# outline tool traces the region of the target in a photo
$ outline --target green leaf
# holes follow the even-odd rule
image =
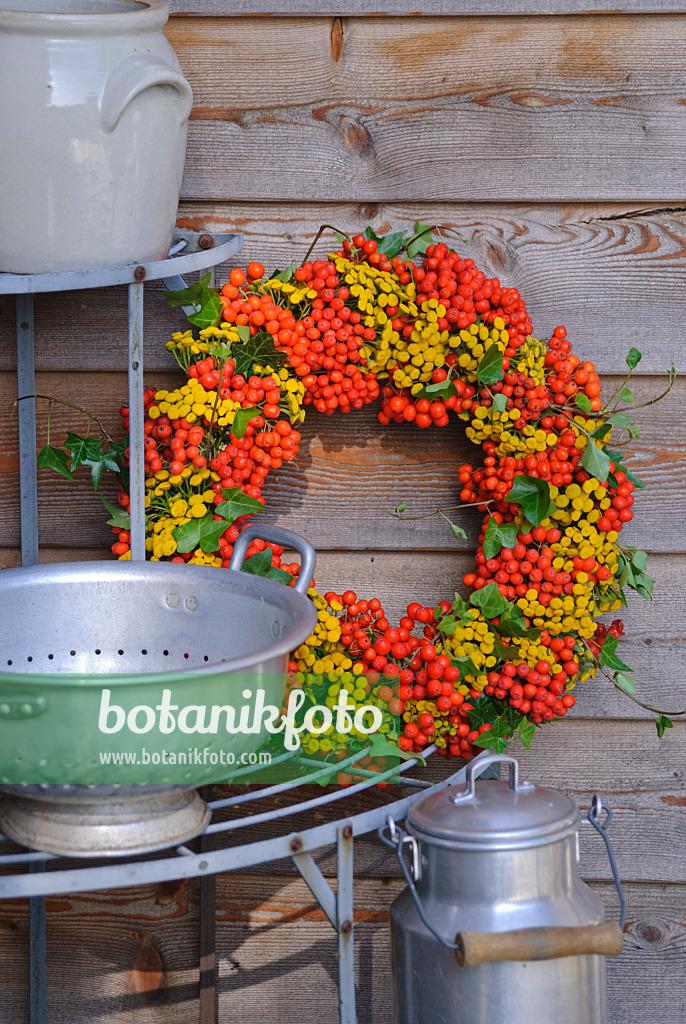
[[[101,501],[105,509],[111,514],[111,518],[107,521],[107,525],[112,526],[120,530],[130,530],[130,517],[129,513],[125,512],[121,506],[115,505],[101,496]]]
[[[174,307],[192,305],[196,306],[200,303],[203,292],[207,287],[211,279],[211,272],[208,271],[199,281],[183,289],[176,291],[167,291],[166,296],[167,306]]]
[[[477,368],[476,375],[477,379],[480,383],[488,385],[494,383],[503,379],[503,355],[496,344],[492,344],[482,358]]]
[[[436,628],[447,636],[451,636],[455,633],[457,626],[457,621],[454,615],[444,615],[436,624]]]
[[[89,467],[91,472],[92,483],[95,491],[98,490],[104,471],[107,470],[117,473],[120,469],[119,465],[116,461],[104,455],[96,460],[85,459],[83,464]]]
[[[407,508],[407,504],[405,502],[401,502],[396,506],[395,513],[398,515],[402,514]]]
[[[484,555],[488,559],[494,558],[504,548],[511,548],[515,547],[518,531],[517,523],[508,523],[498,524],[494,516],[490,516],[488,522],[483,544]]]
[[[638,364],[642,357],[642,353],[637,349],[632,347],[626,359],[626,363],[630,369],[634,369]]]
[[[93,438],[84,438],[71,432],[67,434],[65,446],[71,453],[71,470],[73,472],[81,465],[88,460],[100,461],[100,440]]]
[[[202,293],[199,311],[188,316],[188,321],[202,330],[210,327],[215,326],[220,322],[223,306],[218,293],[216,291],[205,288]]]
[[[297,265],[294,260],[285,270],[281,271],[275,270],[273,274],[270,275],[270,280],[277,280],[286,283],[290,282],[294,276]],[[337,234],[338,236],[337,241],[341,244],[345,237]]]
[[[589,415],[592,411],[592,407],[591,400],[583,393],[577,393],[575,397],[575,405]]]
[[[613,671],[619,671],[632,672],[631,668],[623,662],[620,658],[616,656],[616,649],[619,638],[610,635],[605,640],[601,647],[599,658],[600,667],[606,667]]]
[[[667,715],[661,714],[657,718],[655,723],[657,728],[658,738],[662,738],[666,729],[673,728],[673,722]]]
[[[527,520],[535,526],[539,526],[550,514],[556,507],[550,496],[550,491],[548,483],[542,479],[526,475],[519,475],[514,478],[513,485],[511,489],[504,499],[507,502],[520,505]]]
[[[364,234],[366,239],[373,240],[377,242],[378,245],[382,240],[382,236],[379,236],[369,224],[365,229]]]
[[[613,426],[621,428],[627,426],[633,422],[633,415],[626,413],[617,413],[609,418],[606,422]]]
[[[630,693],[636,693],[636,682],[630,677],[621,672],[617,672],[615,676],[615,682],[618,688]]]
[[[266,546],[262,551],[258,552],[245,561],[241,567],[241,571],[266,578],[273,579],[286,584],[290,582],[293,577],[287,572],[276,567],[272,566],[272,547]]]
[[[406,249],[409,260],[413,260],[418,255],[424,255],[428,246],[432,243],[433,226],[416,222],[414,226],[414,236],[407,244]]]
[[[452,533],[454,537],[458,540],[466,540],[467,536],[465,532],[462,528],[451,522],[450,524]]]
[[[486,618],[491,619],[499,615],[505,608],[506,604],[499,590],[498,584],[492,581],[480,590],[475,591],[470,597],[470,602],[473,606],[478,607]]]
[[[592,432],[591,437],[601,440],[610,432],[611,428],[611,424],[607,421],[602,424],[594,431]]]
[[[437,397],[446,398],[457,394],[453,381],[447,380],[428,385],[421,390],[415,397],[423,397],[435,399]]]
[[[607,481],[610,470],[610,464],[611,460],[604,448],[598,448],[590,437],[581,457],[581,464],[588,473],[603,483]]]
[[[627,387],[622,388],[620,396],[622,401],[629,403],[633,403],[634,397],[632,391]]]
[[[246,432],[247,426],[250,421],[261,414],[261,409],[258,405],[250,408],[236,408],[233,422],[231,426],[231,431],[237,439],[243,438]]]
[[[496,393],[493,397],[492,407],[494,411],[501,412],[505,411],[507,404],[507,396],[501,393]]]
[[[69,467],[70,454],[63,449],[50,445],[46,445],[38,454],[37,464],[39,468],[48,468],[52,469],[68,480],[73,480],[73,475]]]
[[[252,337],[248,337],[243,343],[234,347],[232,353],[235,363],[235,374],[239,374],[247,378],[252,375],[254,365],[271,366],[275,371],[285,363],[286,355],[275,348],[273,338],[268,332],[260,331]]]
[[[483,695],[471,701],[474,707],[466,712],[467,716],[472,727],[478,729],[479,726],[485,723],[493,725],[498,721],[502,714],[503,708],[502,703],[493,696]]]
[[[479,747],[489,749],[493,749],[498,753],[503,752],[508,746],[512,738],[512,725],[503,718],[498,718],[493,725],[493,728],[483,733],[473,741],[473,745]]]
[[[176,540],[178,550],[181,554],[193,551],[199,546],[203,552],[213,553],[218,550],[220,537],[230,524],[223,519],[218,521],[214,520],[212,512],[208,512],[204,517],[190,520],[189,522],[179,526],[173,531],[173,535]]]
[[[406,234],[405,230],[391,233],[382,238],[378,246],[377,251],[381,252],[390,259],[398,255],[402,248]]]
[[[239,336],[240,343],[245,343],[249,341],[251,336],[250,333],[250,327],[247,325],[235,325],[235,328]]]
[[[536,731],[536,726],[528,718],[523,717],[518,726],[518,731],[522,745],[527,749],[531,749],[531,741]]]
[[[514,657],[518,657],[518,649],[515,647],[509,647],[500,641],[498,635],[495,635],[494,640],[494,646],[493,653],[499,661],[506,662],[511,661]]]
[[[422,765],[426,763],[422,755],[415,752],[410,752],[402,751],[396,744],[389,741],[384,733],[371,733],[370,740],[371,748],[368,752],[368,756],[375,758],[381,757],[396,760],[413,760],[418,757]],[[348,769],[353,775],[356,767],[352,766]]]
[[[215,513],[222,516],[226,520],[225,528],[239,518],[262,510],[263,506],[258,500],[243,493],[239,487],[224,489],[221,494],[225,500],[215,507]]]
[[[470,658],[466,657],[458,657],[452,659],[452,664],[459,669],[461,682],[468,675],[475,677],[480,674],[478,669]]]
[[[528,628],[521,622],[515,618],[503,620],[501,615],[501,621],[497,624],[493,624],[493,627],[500,635],[510,637],[523,637],[529,639],[538,639],[542,633],[542,629],[536,628]]]
[[[626,475],[628,480],[634,483],[635,487],[639,489],[645,488],[645,483],[633,474],[628,467],[620,464],[626,456],[624,452],[605,449],[610,458],[614,461],[617,468],[622,470]]]

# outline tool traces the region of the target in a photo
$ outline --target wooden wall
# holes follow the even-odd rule
[[[178,225],[194,229],[240,230],[246,234],[242,262],[259,257],[269,268],[300,258],[323,220],[353,230],[371,220],[378,229],[407,227],[419,218],[468,237],[468,256],[524,295],[540,338],[563,322],[580,357],[593,359],[612,390],[630,345],[642,349],[637,402],[657,394],[670,361],[683,373],[686,251],[686,4],[677,0],[626,0],[617,12],[598,0],[423,1],[421,18],[407,1],[295,0],[290,18],[267,0],[174,0],[167,32],[196,94]],[[678,721],[660,743],[648,715],[600,681],[586,685],[572,717],[543,731],[534,752],[518,752],[526,777],[567,791],[585,808],[596,790],[615,808],[612,832],[629,905],[625,953],[608,967],[609,1024],[686,1020],[686,795],[684,788],[686,725]],[[344,417],[309,416],[300,461],[271,477],[266,493],[270,517],[306,535],[318,547],[321,588],[345,585],[380,596],[394,614],[412,598],[430,603],[451,594],[474,555],[475,519],[465,515],[469,541],[458,545],[436,519],[398,524],[384,512],[402,500],[417,511],[456,503],[455,467],[471,453],[459,427],[426,432],[378,425],[372,410]],[[183,884],[49,901],[50,1024],[78,1024],[116,1016],[124,1024],[190,1024],[197,1020],[197,886]],[[321,1023],[336,1019],[334,935],[301,881],[282,864],[266,872],[230,876],[219,881],[220,1021]],[[631,465],[649,484],[622,539],[648,550],[657,583],[653,603],[630,601],[622,656],[645,682],[644,696],[671,711],[686,706],[683,580],[686,571],[684,378],[667,401],[644,409]],[[115,291],[40,297],[36,312],[38,392],[89,406],[114,427],[125,390],[126,295]],[[387,913],[401,886],[391,860],[371,841],[359,844],[356,916],[360,1024],[390,1022]],[[42,472],[39,496],[44,560],[107,557],[108,534],[98,502],[85,481],[73,487]],[[0,310],[0,565],[17,565],[19,536],[13,309],[5,299]],[[27,1022],[26,907],[17,902],[0,906],[0,1024]],[[162,345],[179,322],[152,285],[146,297],[146,363],[150,381],[166,387],[176,377]],[[583,873],[616,911],[609,871],[599,840],[583,835]],[[52,437],[78,421],[55,408]]]

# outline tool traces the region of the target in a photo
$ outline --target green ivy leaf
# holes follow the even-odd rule
[[[424,255],[428,246],[432,243],[433,225],[423,224],[418,221],[414,225],[414,236],[408,243],[406,247],[408,257],[411,261],[418,255]]]
[[[468,719],[473,728],[478,729],[479,726],[485,723],[493,725],[501,717],[503,709],[502,703],[493,696],[483,695],[471,701],[473,707],[466,712]]]
[[[488,522],[484,539],[483,546],[484,555],[488,559],[494,558],[504,548],[514,548],[518,532],[518,526],[514,523],[508,523],[498,524],[494,516],[490,516]]]
[[[587,472],[602,483],[607,481],[610,470],[610,465],[611,459],[603,447],[598,448],[590,437],[580,460],[582,465]]]
[[[457,621],[454,615],[449,614],[442,617],[436,624],[436,628],[447,636],[451,636],[455,633],[457,626]]]
[[[481,383],[486,385],[494,383],[503,379],[503,355],[496,344],[492,344],[482,358],[477,368],[476,374],[477,380]]]
[[[183,289],[176,291],[167,291],[166,296],[167,306],[174,307],[192,305],[196,306],[200,304],[203,293],[208,286],[211,279],[211,272],[207,272],[199,281]]]
[[[580,392],[575,395],[575,405],[589,415],[592,411],[592,404],[590,399],[583,393]]]
[[[531,749],[531,741],[535,734],[536,730],[536,725],[524,716],[517,727],[522,745],[527,749]]]
[[[73,480],[73,475],[70,469],[69,464],[70,456],[68,452],[63,449],[50,445],[46,445],[38,454],[37,464],[39,468],[48,468],[52,469],[68,480]]]
[[[510,744],[512,737],[512,727],[504,718],[498,718],[494,724],[492,729],[484,732],[473,741],[473,745],[478,747],[495,750],[498,754],[504,752]]]
[[[251,408],[236,408],[233,422],[231,426],[231,431],[237,439],[241,439],[245,435],[248,423],[254,418],[262,414],[260,407],[256,406]]]
[[[628,467],[620,464],[627,454],[623,452],[606,449],[608,456],[614,461],[617,468],[622,470],[626,475],[628,480],[634,483],[635,487],[641,489],[645,488],[645,483],[633,474]]]
[[[507,396],[501,393],[496,393],[493,397],[492,406],[493,410],[498,412],[502,412],[506,410],[507,404]]]
[[[226,520],[225,527],[232,524],[240,517],[264,510],[263,506],[258,500],[243,493],[239,487],[224,489],[221,494],[225,500],[215,507],[215,513],[222,516]]]
[[[494,646],[493,653],[499,661],[504,662],[512,661],[513,657],[518,657],[518,648],[509,647],[502,642],[496,633],[494,640]]]
[[[505,608],[506,604],[499,590],[498,585],[495,581],[491,581],[483,588],[474,592],[470,597],[470,604],[479,608],[484,616],[488,619],[492,619],[500,614]]]
[[[526,475],[519,475],[514,478],[513,485],[504,500],[510,503],[517,504],[521,507],[527,520],[535,526],[539,526],[550,514],[556,507],[550,496],[549,484],[542,479]]]
[[[241,571],[258,576],[275,580],[284,584],[290,583],[293,578],[291,574],[279,568],[272,565],[272,551],[271,547],[267,546],[262,551],[258,552],[245,561],[241,567]]]
[[[398,255],[403,247],[403,243],[406,236],[406,231],[399,231],[390,233],[382,238],[378,246],[377,251],[382,252],[389,260]]]
[[[462,528],[451,522],[450,524],[452,533],[456,540],[466,540],[467,536],[465,532]]]
[[[88,460],[95,461],[100,461],[100,440],[93,438],[85,438],[69,432],[65,442],[65,446],[71,453],[71,470],[73,472],[81,465]]]
[[[297,265],[294,260],[286,269],[282,271],[276,270],[271,274],[269,279],[276,280],[286,283],[290,282],[294,276]],[[340,235],[337,239],[338,243],[341,244],[345,237]]]
[[[662,738],[666,729],[673,728],[673,722],[667,715],[661,714],[657,718],[655,723],[657,728],[658,738]]]
[[[611,424],[607,421],[602,424],[594,431],[592,432],[591,437],[596,439],[601,440],[607,436],[611,430]]]
[[[199,546],[203,552],[213,553],[218,550],[220,537],[230,524],[223,519],[218,521],[214,520],[212,512],[208,512],[203,518],[192,519],[187,523],[180,525],[173,532],[179,553],[187,553],[193,551]]]
[[[378,245],[382,240],[382,236],[379,236],[369,224],[365,229],[364,234],[366,239],[376,241]]]
[[[621,672],[617,672],[615,676],[615,683],[618,688],[629,693],[636,693],[636,682],[630,677]]]
[[[130,530],[130,516],[121,506],[115,505],[101,496],[101,501],[105,509],[110,513],[111,517],[107,522],[107,525],[117,528],[119,530]]]
[[[268,332],[260,331],[251,338],[249,337],[239,345],[234,346],[232,353],[235,363],[235,373],[247,377],[253,374],[253,365],[270,366],[275,370],[279,369],[285,362],[286,354],[277,350],[274,345],[273,337]]]
[[[104,453],[99,459],[95,460],[85,459],[83,464],[89,467],[91,472],[92,483],[95,491],[99,489],[100,483],[105,470],[117,473],[120,469],[118,462],[111,458],[108,453]]]
[[[377,732],[370,735],[370,740],[371,748],[368,752],[368,756],[372,758],[386,758],[394,761],[419,759],[420,763],[425,764],[425,760],[422,755],[415,752],[410,752],[402,751],[396,744],[389,741],[384,733]],[[348,770],[354,775],[355,769],[352,765]]]
[[[218,293],[214,290],[204,287],[200,302],[200,309],[187,317],[190,323],[202,330],[216,325],[220,322],[223,306]]]
[[[479,670],[471,659],[467,657],[459,657],[451,659],[453,666],[459,669],[461,682],[468,675],[475,677],[479,675]]]
[[[626,358],[626,362],[629,368],[633,370],[637,366],[640,361],[642,357],[642,353],[637,349],[632,347],[627,357]]]
[[[632,391],[627,387],[622,388],[620,396],[622,401],[629,403],[631,403],[634,401],[634,397]]]
[[[605,640],[601,647],[599,658],[600,667],[606,667],[613,671],[619,671],[632,672],[631,668],[624,663],[620,658],[616,656],[616,650],[618,638],[610,635]]]
[[[415,397],[434,399],[438,397],[442,398],[446,398],[457,394],[453,381],[447,380],[425,386]]]
[[[626,413],[617,413],[609,418],[605,423],[621,428],[625,427],[633,422],[633,415]]]

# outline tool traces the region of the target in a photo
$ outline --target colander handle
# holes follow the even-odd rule
[[[300,593],[306,595],[311,583],[316,564],[316,554],[314,548],[303,538],[296,534],[273,525],[263,525],[251,525],[241,532],[235,543],[229,565],[230,570],[240,571],[248,548],[252,540],[258,538],[268,541],[272,541],[284,547],[290,547],[297,551],[301,559],[301,570],[295,585],[294,589]]]

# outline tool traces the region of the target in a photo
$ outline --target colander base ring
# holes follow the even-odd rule
[[[50,786],[40,795],[20,795],[15,792],[0,796],[0,831],[18,844],[45,852],[68,857],[121,857],[155,852],[187,842],[202,832],[210,822],[211,812],[194,787],[170,786],[161,794],[159,786],[143,786],[133,795],[129,786],[126,798],[98,795],[98,787],[89,787],[87,795],[70,796],[60,793],[50,794]]]

